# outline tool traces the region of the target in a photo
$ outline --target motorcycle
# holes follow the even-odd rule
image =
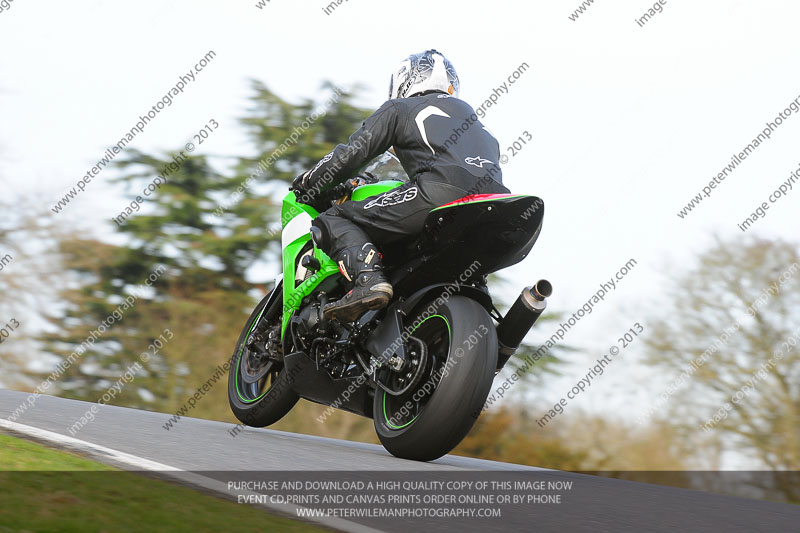
[[[494,306],[487,284],[487,275],[520,262],[529,254],[541,231],[544,209],[543,201],[536,196],[505,194],[473,194],[430,211],[422,233],[412,242],[382,249],[385,273],[395,292],[388,308],[368,311],[352,324],[325,319],[321,308],[345,294],[345,281],[336,263],[314,245],[309,232],[312,219],[331,202],[356,201],[391,193],[403,181],[375,179],[372,175],[338,186],[314,199],[313,206],[300,203],[292,190],[282,199],[282,275],[250,315],[234,349],[229,372],[229,403],[236,418],[249,427],[266,427],[283,418],[301,398],[373,419],[380,442],[393,456],[420,461],[435,460],[454,449],[474,425],[490,390],[494,376],[502,369],[544,310],[553,287],[545,279],[525,288],[504,317]]]

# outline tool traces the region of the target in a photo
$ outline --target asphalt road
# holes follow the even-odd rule
[[[394,458],[379,446],[247,427],[234,438],[231,434],[232,424],[183,417],[169,432],[163,428],[170,415],[97,404],[95,419],[71,437],[69,429],[93,404],[40,395],[35,404],[13,422],[5,421],[26,399],[28,394],[0,389],[0,430],[86,454],[105,462],[131,470],[148,470],[234,499],[239,495],[277,494],[252,487],[232,491],[229,482],[237,480],[280,480],[373,482],[395,480],[398,490],[386,492],[411,498],[438,494],[450,498],[483,496],[479,505],[437,501],[408,507],[416,510],[402,517],[353,516],[346,513],[309,519],[313,522],[345,531],[457,531],[462,532],[504,530],[547,531],[797,531],[800,527],[800,506],[739,498],[701,492],[453,456],[447,456],[428,464]],[[297,517],[298,509],[323,506],[289,505],[262,497],[249,500],[272,511]],[[543,483],[538,489],[501,490],[497,484],[478,491],[481,483],[521,482]],[[457,482],[476,483],[474,491],[437,489],[435,483]],[[500,509],[502,517],[477,517],[470,509]],[[511,506],[497,501],[502,493],[528,500]],[[376,495],[378,490],[347,490],[342,493]],[[400,483],[429,483],[412,490]],[[428,511],[423,516],[422,509],[441,509],[446,507],[451,511]],[[485,498],[494,493],[496,500],[488,503]]]

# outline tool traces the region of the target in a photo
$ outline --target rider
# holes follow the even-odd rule
[[[313,199],[316,193],[348,180],[373,159],[392,147],[409,178],[408,182],[379,196],[361,201],[350,201],[329,208],[313,221],[311,231],[314,244],[337,262],[341,272],[352,288],[343,298],[324,306],[323,315],[344,322],[356,321],[367,309],[380,309],[388,304],[394,293],[383,272],[382,256],[377,247],[418,236],[431,209],[473,194],[509,193],[502,183],[499,143],[481,123],[472,107],[458,98],[460,82],[453,66],[438,50],[428,50],[410,56],[398,66],[391,78],[389,98],[350,138],[348,144],[340,144],[311,169],[295,179],[292,188],[298,197],[304,194]]]

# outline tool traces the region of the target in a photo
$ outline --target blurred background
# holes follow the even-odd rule
[[[800,470],[800,254],[799,192],[790,191],[774,204],[767,198],[799,168],[800,119],[793,113],[706,198],[686,212],[687,203],[800,94],[795,22],[800,6],[787,0],[670,2],[643,27],[634,22],[649,6],[634,1],[596,2],[575,17],[578,2],[429,3],[352,0],[326,13],[327,2],[249,1],[224,6],[212,1],[68,2],[17,0],[0,16],[0,327],[7,331],[0,346],[0,387],[33,391],[133,294],[136,300],[59,378],[46,393],[96,402],[168,327],[175,336],[110,403],[172,414],[228,360],[245,319],[280,271],[279,203],[291,179],[343,141],[385,100],[392,67],[409,54],[433,47],[447,55],[461,75],[462,97],[477,109],[494,95],[481,120],[493,131],[508,158],[503,181],[514,192],[542,196],[547,209],[541,238],[527,260],[493,278],[494,297],[508,306],[524,286],[546,277],[556,286],[549,312],[495,386],[550,339],[547,354],[490,406],[455,453],[556,469],[611,471]],[[321,407],[302,401],[276,429],[377,443],[371,421],[341,412],[320,422]],[[77,195],[64,197],[202,58],[207,62]],[[188,416],[233,422],[224,387],[215,386]],[[551,411],[614,345],[622,353],[559,413]],[[613,278],[617,284],[567,329],[562,326]],[[739,227],[764,201],[770,208],[744,233]],[[134,201],[160,173],[167,181],[141,202]],[[525,131],[534,139],[519,150],[509,150]],[[797,487],[786,487],[785,495],[798,502]]]

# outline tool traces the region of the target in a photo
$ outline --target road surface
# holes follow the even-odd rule
[[[262,429],[246,428],[236,435],[232,424],[184,417],[168,431],[163,427],[171,415],[44,396],[12,422],[6,419],[28,398],[28,394],[0,389],[0,430],[82,453],[112,465],[131,470],[145,470],[234,499],[241,497],[269,510],[293,516],[319,505],[287,504],[267,498],[264,486],[238,485],[232,491],[230,481],[267,480],[374,482],[393,480],[399,490],[385,492],[395,497],[431,499],[398,518],[343,513],[305,518],[312,522],[344,531],[458,531],[462,533],[501,530],[554,531],[742,531],[797,531],[800,523],[800,506],[768,502],[483,460],[448,456],[427,464],[394,458],[380,446]],[[69,428],[94,406],[95,419],[70,436]],[[459,482],[489,489],[464,491],[437,489],[440,484]],[[527,490],[491,490],[492,484],[506,481],[527,483]],[[496,500],[487,505],[459,505],[455,499],[471,497]],[[501,509],[502,517],[478,517],[466,509]],[[516,505],[497,505],[502,493],[528,500]],[[373,498],[380,490],[359,490],[357,486],[346,495],[361,494]],[[451,497],[449,509],[462,509],[463,516],[448,516],[456,511],[438,511]],[[407,483],[428,483],[411,490]],[[384,498],[381,508],[392,507]],[[543,490],[554,486],[561,489]]]

